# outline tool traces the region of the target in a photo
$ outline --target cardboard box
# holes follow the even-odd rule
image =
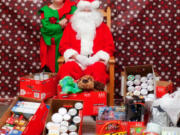
[[[46,122],[47,123],[51,121],[51,116],[55,113],[57,113],[59,108],[65,106],[75,106],[73,105],[77,102],[79,102],[83,103],[83,101],[75,100],[66,100],[52,99],[50,105],[50,107]],[[84,107],[82,111],[81,109],[79,112],[79,116],[81,117],[81,122],[79,126],[79,128],[78,135],[82,135],[82,125],[83,117],[82,112],[83,114]],[[44,127],[43,135],[46,135],[48,132],[48,130]]]
[[[56,94],[58,82],[58,78],[56,73],[44,73],[50,76],[49,79],[43,80],[34,80],[34,75],[28,75],[20,78],[20,96],[33,98],[40,99],[45,99],[49,97],[55,96]]]
[[[36,102],[41,103],[40,106],[32,118],[29,122],[24,131],[22,135],[40,135],[42,133],[44,126],[46,118],[48,113],[48,109],[45,104],[45,103],[41,101],[43,100],[39,100],[30,98],[21,97],[17,97],[12,103],[7,110],[0,119],[0,127],[2,127],[6,122],[6,121],[12,114],[11,110],[14,105],[15,105],[17,101],[23,101]]]
[[[173,91],[173,83],[172,82],[164,81],[157,81],[156,84],[156,97],[159,98],[160,98],[164,95],[168,93],[172,93]]]
[[[128,75],[133,75],[140,74],[141,76],[145,76],[149,73],[153,73],[154,79],[154,85],[156,81],[160,79],[159,78],[157,74],[158,73],[155,73],[152,65],[138,65],[136,66],[126,66],[124,72],[121,73],[121,78],[122,76],[121,81],[121,95],[125,97],[127,92],[127,79]],[[155,89],[155,84],[154,86],[154,91]]]
[[[98,108],[101,107],[106,106],[107,104],[107,92],[103,91],[91,91],[85,92],[74,94],[62,94],[61,91],[61,87],[62,86],[58,85],[58,99],[67,100],[80,100],[84,102],[84,106],[83,115],[88,116],[93,115],[97,115],[98,113]]]

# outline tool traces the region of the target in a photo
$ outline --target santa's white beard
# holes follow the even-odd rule
[[[97,10],[93,10],[90,12],[85,12],[78,10],[77,10],[73,16],[71,20],[72,26],[72,27],[77,33],[76,38],[77,40],[81,40],[81,54],[84,55],[90,55],[94,52],[92,51],[93,45],[93,41],[96,34],[96,28],[102,23],[103,19],[103,18],[100,12],[96,11]]]

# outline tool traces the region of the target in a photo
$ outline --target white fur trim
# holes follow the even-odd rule
[[[80,9],[80,10],[85,8],[86,7],[93,8],[95,9],[99,8],[100,5],[100,1],[98,0],[92,1],[94,2],[90,2],[83,0],[82,0],[77,4],[77,8]]]
[[[91,4],[93,8],[97,9],[97,7],[98,9],[100,5],[100,1],[96,0],[97,1],[92,2],[92,4]]]
[[[92,40],[84,38],[82,38],[81,41],[81,52],[80,53],[85,56],[91,55],[93,52],[93,48],[92,50],[93,46],[93,38]]]
[[[76,54],[78,54],[78,52],[72,49],[67,49],[64,53],[64,57],[66,62],[69,61],[70,57],[71,57]]]
[[[90,2],[81,0],[77,5],[77,8],[80,9],[80,10],[85,8],[86,7],[92,8],[91,7],[91,3]]]
[[[110,57],[108,53],[104,51],[98,51],[95,55],[100,59],[101,59],[105,61],[105,64],[107,64]]]

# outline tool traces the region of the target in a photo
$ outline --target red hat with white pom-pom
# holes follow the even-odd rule
[[[78,9],[90,8],[94,8],[95,9],[99,8],[100,4],[100,1],[98,0],[79,0],[78,4],[77,5]]]

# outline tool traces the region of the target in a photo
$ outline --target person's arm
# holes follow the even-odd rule
[[[76,6],[72,6],[71,9],[70,13],[64,16],[66,17],[60,21],[59,22],[59,23],[63,29],[64,28],[66,27],[74,12],[76,11],[77,7]]]
[[[53,35],[58,33],[59,31],[59,33],[62,32],[62,28],[59,23],[59,22],[58,18],[57,21],[54,23],[50,22],[50,19],[52,18],[47,18],[45,17],[41,19],[42,26],[41,31],[42,32],[46,34],[47,35]],[[43,14],[45,13],[40,13]]]
[[[72,6],[71,9],[70,13],[67,15],[66,14],[66,19],[69,20],[70,20],[72,16],[76,10],[78,8],[76,6]]]

